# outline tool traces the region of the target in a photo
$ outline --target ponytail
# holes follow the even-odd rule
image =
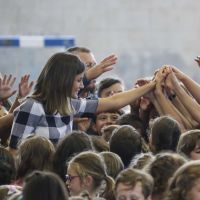
[[[102,197],[103,197],[107,200],[112,200],[116,199],[114,197],[114,182],[113,178],[107,175],[106,174],[104,179],[106,183],[106,186],[104,192],[102,193]]]

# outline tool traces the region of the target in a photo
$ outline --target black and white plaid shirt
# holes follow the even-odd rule
[[[50,115],[47,115],[44,110],[43,105],[39,102],[29,97],[25,102],[15,109],[14,114],[14,119],[11,134],[10,142],[9,146],[16,149],[20,141],[25,138],[29,136],[34,134],[38,135],[43,136],[49,139],[55,144],[68,133],[72,131],[72,126],[74,114],[67,116],[62,116],[58,113]],[[75,116],[81,116],[81,114],[86,113],[90,114],[95,113],[98,105],[98,100],[72,99],[72,104],[75,110]]]

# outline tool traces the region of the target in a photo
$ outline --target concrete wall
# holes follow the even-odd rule
[[[116,53],[119,58],[118,63],[114,71],[105,75],[109,76],[114,74],[124,80],[128,88],[132,86],[134,80],[142,76],[147,76],[152,75],[153,71],[163,64],[174,64],[190,75],[196,80],[199,81],[200,70],[193,60],[195,56],[200,54],[199,44],[200,26],[199,20],[200,16],[200,2],[195,0],[170,0],[166,1],[162,0],[81,0],[36,0],[32,1],[28,0],[0,0],[0,35],[65,35],[67,34],[76,36],[76,45],[89,47],[94,53],[98,61],[111,53]],[[31,73],[32,78],[36,79],[41,69],[49,56],[55,52],[64,49],[44,49],[40,48],[36,49],[32,49],[0,48],[0,70],[3,74],[12,72],[18,76],[24,73]]]

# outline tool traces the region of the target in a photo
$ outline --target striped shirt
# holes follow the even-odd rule
[[[67,116],[61,116],[59,112],[51,115],[47,115],[44,110],[42,103],[32,98],[28,98],[25,102],[15,109],[14,114],[14,119],[11,134],[10,142],[9,146],[16,149],[20,141],[25,138],[31,135],[36,135],[43,136],[51,140],[55,144],[67,134],[67,133],[72,131],[73,117],[76,116],[81,116],[81,114],[86,113],[90,114],[95,113],[98,105],[98,100],[72,99],[72,105],[75,109],[75,113]]]

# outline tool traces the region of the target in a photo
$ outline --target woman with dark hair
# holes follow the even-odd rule
[[[162,117],[158,117],[152,122],[151,127],[149,142],[150,148],[153,153],[158,153],[162,151],[171,151],[176,152],[176,148],[181,134],[181,129],[179,124],[176,120],[169,116],[160,116]]]
[[[28,138],[25,140],[20,144],[16,162],[17,164],[16,169],[17,167],[17,174],[16,179],[18,180],[14,183],[17,185],[23,185],[24,178],[29,174],[35,170],[47,171],[51,171],[52,169],[52,163],[53,155],[55,151],[55,149],[53,145],[47,138],[40,136],[35,136]]]
[[[58,174],[65,183],[66,179],[67,163],[74,155],[84,151],[92,150],[93,149],[92,144],[92,142],[89,136],[85,133],[81,131],[73,131],[71,134],[67,135],[62,139],[58,145],[55,153],[53,159],[53,168],[54,172]]]
[[[61,180],[56,174],[49,172],[34,171],[34,172],[29,175],[25,180],[25,184],[23,188],[23,200],[68,200],[68,196],[66,188],[64,184]]]
[[[55,53],[48,61],[41,73],[38,79],[32,96],[26,100],[23,104],[16,109],[14,115],[14,122],[12,128],[10,143],[9,145],[12,150],[16,150],[18,142],[29,135],[37,134],[48,138],[55,144],[69,132],[72,130],[73,116],[79,116],[84,113],[88,113],[103,112],[109,110],[116,110],[129,104],[155,87],[155,80],[141,87],[123,92],[110,97],[93,100],[82,99],[78,99],[78,94],[81,88],[83,88],[83,78],[85,69],[85,65],[80,60],[77,56],[65,53]]]

